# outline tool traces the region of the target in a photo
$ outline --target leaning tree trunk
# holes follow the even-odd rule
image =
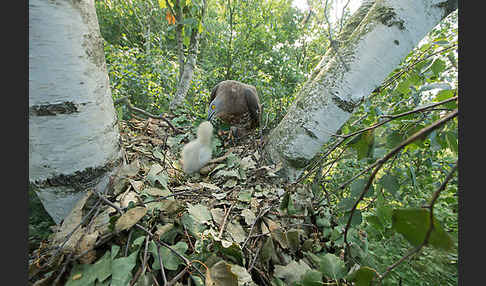
[[[370,94],[431,29],[450,13],[457,8],[457,0],[380,0],[372,1],[368,0],[356,11],[341,34],[337,44],[326,53],[302,89],[286,115],[277,127],[271,132],[265,151],[269,160],[275,163],[283,162],[282,175],[291,181],[295,181],[312,158],[319,152],[321,148],[350,117],[359,102]]]
[[[101,36],[93,0],[72,1],[68,0],[51,1],[47,0],[29,0],[29,180],[49,214],[58,225],[67,215],[86,189],[104,190],[108,183],[108,175],[118,164],[121,158],[118,127],[110,89]]]
[[[199,45],[201,34],[197,29],[191,33],[190,45],[186,59],[185,65],[179,67],[182,69],[182,73],[180,73],[180,78],[178,83],[176,92],[170,104],[170,109],[173,110],[177,109],[183,102],[188,92],[194,74],[194,70],[196,66],[197,54],[199,49]],[[204,22],[205,15],[207,8],[207,0],[204,0],[201,15],[201,26]]]

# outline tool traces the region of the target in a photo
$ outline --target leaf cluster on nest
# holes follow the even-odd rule
[[[190,132],[173,136],[165,121],[151,118],[146,120],[135,117],[119,123],[126,162],[112,179],[109,189],[103,194],[88,192],[45,245],[36,250],[29,264],[29,278],[36,285],[131,285],[168,285],[192,283],[198,285],[280,285],[288,284],[312,285],[344,278],[347,272],[342,256],[343,245],[342,232],[326,207],[326,201],[315,199],[313,191],[304,185],[289,185],[276,175],[280,165],[263,165],[262,156],[255,143],[255,138],[249,138],[226,150],[223,156],[213,159],[199,175],[185,176],[178,160],[182,144],[190,140]],[[354,232],[355,246],[358,250],[365,247],[366,239]]]

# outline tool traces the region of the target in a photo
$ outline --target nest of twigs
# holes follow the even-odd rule
[[[340,254],[343,246],[330,239],[332,229],[335,225],[323,201],[314,200],[313,192],[305,186],[285,184],[276,174],[280,166],[264,164],[261,152],[261,139],[256,132],[236,142],[226,142],[224,137],[215,136],[215,148],[221,153],[196,175],[188,176],[183,173],[179,162],[182,146],[194,138],[196,125],[185,130],[172,128],[164,120],[151,118],[145,119],[134,117],[130,120],[119,122],[125,163],[111,180],[109,189],[103,194],[88,191],[48,241],[35,250],[29,264],[29,278],[31,285],[264,285],[279,285],[277,280],[289,285],[306,277],[311,269],[319,269],[319,263],[314,254],[323,251]]]

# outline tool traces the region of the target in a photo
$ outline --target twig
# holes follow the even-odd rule
[[[454,100],[458,98],[456,96],[443,101],[436,104],[430,105],[429,106],[420,108],[407,112],[396,115],[391,119],[394,119],[417,112],[422,111],[428,108],[430,108],[436,106],[440,104],[444,104]],[[373,168],[378,164],[378,160],[368,168],[365,169],[344,183],[339,187],[339,189],[343,189],[345,187],[350,183],[363,174]],[[359,131],[363,132],[368,130],[368,128]]]
[[[236,200],[230,207],[227,211],[223,219],[223,220],[220,231],[218,235],[218,239],[221,239],[226,223],[228,217],[232,209],[236,203]]]
[[[379,87],[372,92],[376,94],[382,90],[383,90],[392,84],[397,79],[401,76],[406,73],[413,67],[417,64],[435,55],[440,54],[449,50],[453,48],[457,48],[457,44],[455,44],[438,51],[431,54],[423,58],[419,58],[423,55],[434,46],[431,46],[427,49],[417,56],[417,59],[399,72],[394,75],[387,80]]]
[[[260,218],[261,218],[273,207],[266,207],[268,208],[261,209],[259,214],[256,218],[251,227],[247,237],[242,246],[241,249],[244,249],[247,243],[250,238],[252,232],[254,228],[254,227]]]
[[[145,271],[147,264],[148,245],[149,241],[149,237],[147,235],[145,238],[145,242],[144,253],[142,265],[142,272],[145,273]]]
[[[73,253],[70,253],[68,256],[68,257],[64,263],[62,268],[58,275],[57,276],[52,285],[59,285],[60,280],[62,276],[66,270],[67,266],[70,261],[71,256],[72,258]]]
[[[248,272],[250,272],[254,267],[256,260],[259,255],[260,252],[263,247],[263,242],[258,248],[256,253],[251,263],[249,269],[248,267]]]
[[[133,232],[133,228],[131,229],[130,229],[126,245],[124,253],[125,258],[127,255],[128,257],[128,250],[131,238]]]
[[[375,124],[367,128],[362,129],[345,135],[337,135],[344,138],[346,138],[352,136],[374,129],[391,121],[395,119],[409,115],[415,113],[423,112],[436,106],[444,104],[457,100],[458,96],[454,96],[454,97],[447,99],[443,101],[418,108],[402,113],[395,115],[382,115],[381,117],[385,118],[389,118],[388,119],[381,122]]]
[[[185,257],[172,248],[171,246],[167,244],[163,241],[158,239],[158,237],[153,234],[148,230],[144,227],[137,223],[137,224],[134,225],[137,227],[148,234],[156,243],[163,246],[167,248],[173,253],[177,256],[182,260],[183,260],[186,265],[187,266],[191,266],[191,262]],[[202,274],[198,268],[193,266],[193,267],[201,276],[204,280],[204,275]]]
[[[167,280],[164,268],[164,263],[163,265],[162,257],[160,253],[160,248],[161,247],[157,246],[157,250],[159,263],[160,264],[161,272],[163,280],[163,285],[167,285]]]
[[[183,131],[173,126],[173,124],[162,115],[163,114],[157,116],[150,113],[142,109],[136,107],[130,102],[129,97],[130,96],[124,96],[114,101],[114,105],[124,102],[126,106],[131,110],[129,111],[135,111],[151,118],[157,119],[161,119],[168,124],[171,129],[175,132],[175,134],[183,133]]]
[[[102,201],[98,200],[91,210],[86,214],[78,225],[65,237],[63,242],[57,249],[55,253],[54,253],[46,264],[46,265],[50,265],[53,261],[60,253],[62,250],[64,246],[78,228],[85,223],[90,216],[99,206],[101,202]],[[94,190],[93,193],[97,193]]]
[[[166,286],[171,286],[175,284],[180,278],[182,278],[183,275],[189,270],[190,266],[189,265],[187,266],[179,273],[168,283],[165,281],[166,285],[165,283]]]

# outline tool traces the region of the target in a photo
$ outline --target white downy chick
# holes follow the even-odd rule
[[[212,124],[208,121],[203,121],[199,126],[197,130],[197,139],[194,140],[188,143],[183,147],[181,156],[182,160],[183,169],[186,174],[190,174],[198,171],[205,165],[206,165],[211,158],[212,154],[211,143],[213,128]]]

